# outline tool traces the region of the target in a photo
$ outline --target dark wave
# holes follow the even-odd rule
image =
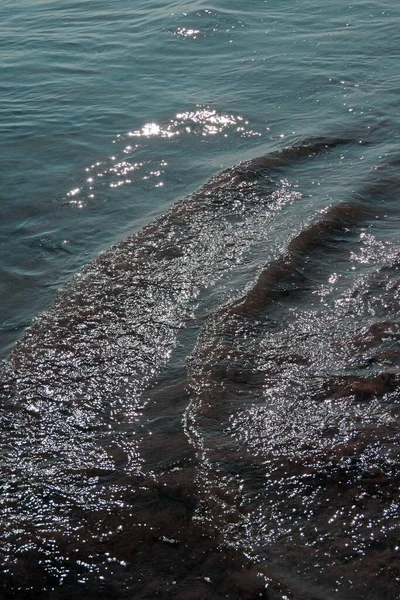
[[[371,173],[371,180],[349,200],[334,203],[311,223],[290,236],[283,251],[265,265],[239,298],[222,303],[220,283],[247,267],[248,255],[267,244],[281,214],[282,223],[304,198],[283,179],[286,172],[352,141],[347,139],[313,139],[223,171],[140,232],[109,249],[81,271],[58,295],[51,311],[38,317],[15,347],[3,370],[0,421],[2,592],[4,598],[240,598],[348,598],[395,598],[398,591],[398,502],[399,468],[398,422],[399,248],[386,233],[395,230],[398,218],[398,179],[396,159]]]

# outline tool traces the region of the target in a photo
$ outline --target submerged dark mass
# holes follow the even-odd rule
[[[350,198],[332,202],[311,221],[292,230],[290,216],[297,203],[309,202],[286,179],[288,171],[301,177],[302,164],[322,160],[351,139],[314,139],[240,164],[218,174],[147,227],[101,254],[60,291],[51,310],[35,319],[3,367],[0,423],[1,515],[1,593],[3,598],[241,598],[383,598],[400,597],[399,524],[399,258],[399,177],[396,159],[371,171],[369,181]],[[243,289],[228,297],[224,292],[239,271],[249,273]],[[287,223],[284,239],[271,250],[273,233]]]

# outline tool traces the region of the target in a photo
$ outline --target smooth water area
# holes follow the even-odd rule
[[[399,598],[399,294],[399,43],[400,8],[393,2],[237,2],[161,2],[24,0],[0,5],[1,126],[0,246],[2,396],[0,418],[1,520],[1,593],[3,598],[349,598]]]

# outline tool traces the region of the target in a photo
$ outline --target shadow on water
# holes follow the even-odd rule
[[[288,232],[288,242],[278,258],[270,260],[240,298],[235,298],[199,317],[221,278],[234,271],[256,244],[266,243],[276,220],[304,198],[284,180],[285,169],[322,158],[351,139],[316,139],[242,163],[220,173],[147,227],[101,254],[60,291],[51,310],[37,318],[14,349],[2,372],[1,437],[1,592],[4,599],[129,598],[236,599],[270,598],[399,598],[398,519],[399,458],[398,425],[399,248],[386,233],[397,231],[399,186],[396,160],[371,173],[371,181],[351,199],[332,204],[299,232]]]

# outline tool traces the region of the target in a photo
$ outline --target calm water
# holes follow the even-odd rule
[[[200,2],[99,1],[4,0],[0,7],[1,314],[2,402],[0,408],[1,521],[0,528],[1,598],[163,598],[400,599],[399,442],[400,121],[399,117],[400,9],[394,2],[331,3],[262,1]]]

